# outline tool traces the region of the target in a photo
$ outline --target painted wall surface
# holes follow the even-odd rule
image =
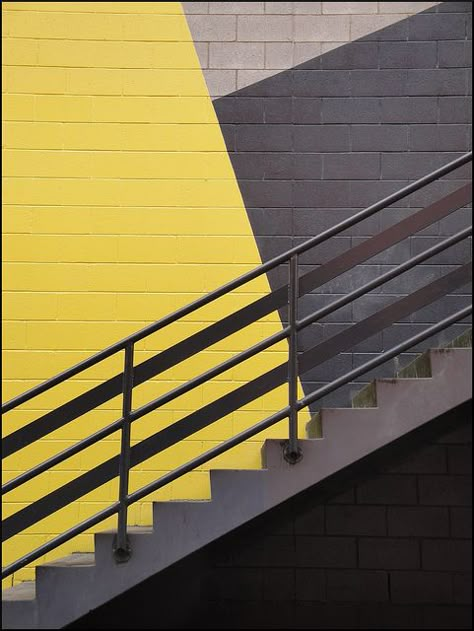
[[[211,96],[216,98],[246,87],[364,36],[395,24],[409,16],[439,4],[439,2],[184,2],[183,5]]]
[[[471,149],[471,3],[442,3],[376,31],[214,100],[215,107],[262,257],[265,261],[320,233]],[[470,241],[466,240],[306,328],[298,338],[303,352],[332,338],[354,322],[359,322],[471,259]],[[471,205],[448,216],[305,295],[300,301],[300,312],[303,318],[471,224]],[[454,288],[452,294],[403,319],[329,361],[303,373],[302,380],[308,393],[368,361],[471,302],[471,287]],[[470,165],[457,170],[304,254],[300,259],[301,274],[308,273],[470,181]],[[318,405],[346,405],[361,385],[350,383],[319,401]],[[357,379],[360,384],[376,376],[391,377],[400,364],[411,359],[409,354]],[[283,280],[276,270],[269,273],[272,288],[278,287]],[[455,338],[457,325],[440,335],[441,342]],[[431,339],[419,348],[435,343]]]
[[[233,170],[180,3],[3,2],[4,205],[3,400],[7,400],[261,263],[260,257]],[[286,405],[287,391],[283,388],[264,396],[133,470],[130,485],[132,491]],[[133,443],[150,435],[286,359],[286,341],[133,424]],[[133,407],[141,405],[282,328],[276,312],[134,390]],[[5,460],[4,478],[8,480],[122,416],[119,396]],[[117,500],[116,479],[18,535],[4,547],[4,564],[8,563]],[[12,492],[4,501],[4,517],[12,514],[119,452],[119,434],[115,434]],[[269,291],[268,279],[263,277],[136,345],[136,364]],[[123,356],[119,354],[5,416],[4,435],[11,432],[122,370]],[[209,496],[208,465],[173,483],[152,497],[163,499],[204,498]],[[213,462],[214,467],[259,467],[260,436]],[[92,549],[92,535],[81,535],[45,558]],[[130,509],[130,524],[150,524],[150,501],[138,503]],[[33,578],[32,567],[14,574],[15,581]],[[285,435],[276,426],[271,435]],[[112,519],[97,528],[114,525]]]

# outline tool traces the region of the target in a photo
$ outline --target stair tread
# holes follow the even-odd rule
[[[95,566],[95,555],[92,551],[91,553],[73,553],[65,557],[46,563],[42,563],[40,567],[68,567],[91,566]]]
[[[2,591],[2,601],[26,601],[35,600],[36,594],[36,586],[35,581],[26,581],[18,584],[12,587]]]

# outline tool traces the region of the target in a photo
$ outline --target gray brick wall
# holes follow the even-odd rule
[[[471,405],[465,405],[326,481],[223,538],[79,621],[73,628],[113,628],[274,629],[328,628],[393,629],[471,628],[472,577],[471,560],[472,515],[470,486],[472,480],[471,463],[467,456],[472,444]],[[426,493],[427,483],[432,481],[438,492]]]
[[[214,101],[215,106],[263,261],[315,235],[467,151],[471,147],[470,74],[469,3],[443,3],[359,40],[320,55],[298,66]],[[301,351],[340,331],[352,321],[359,321],[402,296],[428,283],[470,258],[470,243],[466,241],[385,285],[300,334]],[[299,300],[303,316],[416,254],[464,227],[470,219],[469,209],[460,209],[444,219]],[[469,300],[470,287],[464,287],[443,300],[416,313],[361,345],[355,352],[302,376],[307,392],[386,349],[464,306]],[[461,186],[471,174],[465,167],[409,197],[301,258],[301,274],[306,272]],[[357,388],[353,383],[323,400],[320,405],[346,405]],[[285,283],[285,269],[269,274],[273,288]],[[392,376],[399,360],[368,376]],[[441,343],[455,336],[456,327],[437,338]],[[404,363],[413,355],[407,354],[400,362]]]
[[[311,59],[321,54],[391,25],[395,25],[408,16],[439,4],[435,2],[384,3],[375,2],[183,2],[183,6],[206,80],[210,94],[214,98],[225,95]],[[422,24],[419,28],[428,28]]]

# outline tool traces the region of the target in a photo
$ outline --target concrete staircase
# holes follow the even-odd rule
[[[289,465],[283,457],[281,440],[267,440],[262,448],[262,470],[210,470],[212,501],[155,502],[153,508],[153,527],[132,527],[129,534],[133,552],[130,561],[117,565],[112,557],[113,530],[95,534],[95,553],[74,555],[36,567],[36,581],[22,583],[3,592],[3,627],[7,629],[34,628],[42,629],[61,628],[193,552],[394,440],[469,400],[472,396],[471,380],[472,366],[472,333],[468,331],[446,347],[427,351],[399,373],[395,379],[379,379],[366,387],[353,398],[353,408],[323,409],[307,425],[307,439],[301,441],[303,459],[295,465]]]

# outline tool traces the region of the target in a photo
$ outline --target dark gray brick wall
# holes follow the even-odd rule
[[[326,229],[467,151],[471,147],[470,80],[471,72],[470,3],[446,2],[426,11],[215,101],[215,106],[263,261],[267,260]],[[435,279],[470,258],[470,244],[466,241],[347,307],[338,311],[300,335],[301,351],[336,332],[335,326],[345,327]],[[305,315],[416,254],[470,223],[470,212],[462,208],[445,219],[299,300],[301,314]],[[413,213],[418,209],[456,189],[470,177],[470,168],[465,167],[411,196],[302,257],[301,274],[308,271]],[[469,300],[469,286],[421,311],[364,344],[363,350],[301,376],[307,393],[391,345],[463,307]],[[354,383],[323,399],[321,405],[346,405],[357,387]],[[280,268],[268,276],[274,288],[285,282],[286,271]],[[369,377],[393,375],[394,361]],[[457,326],[438,337],[440,343],[455,337]],[[410,353],[400,359],[402,364],[412,358]],[[357,382],[367,382],[368,375]]]
[[[300,629],[355,628],[398,629],[471,628],[471,471],[466,462],[466,454],[471,448],[471,424],[472,408],[470,404],[461,407],[373,455],[217,541],[82,619],[71,628]],[[427,503],[424,491],[428,480],[433,482],[433,492]]]

